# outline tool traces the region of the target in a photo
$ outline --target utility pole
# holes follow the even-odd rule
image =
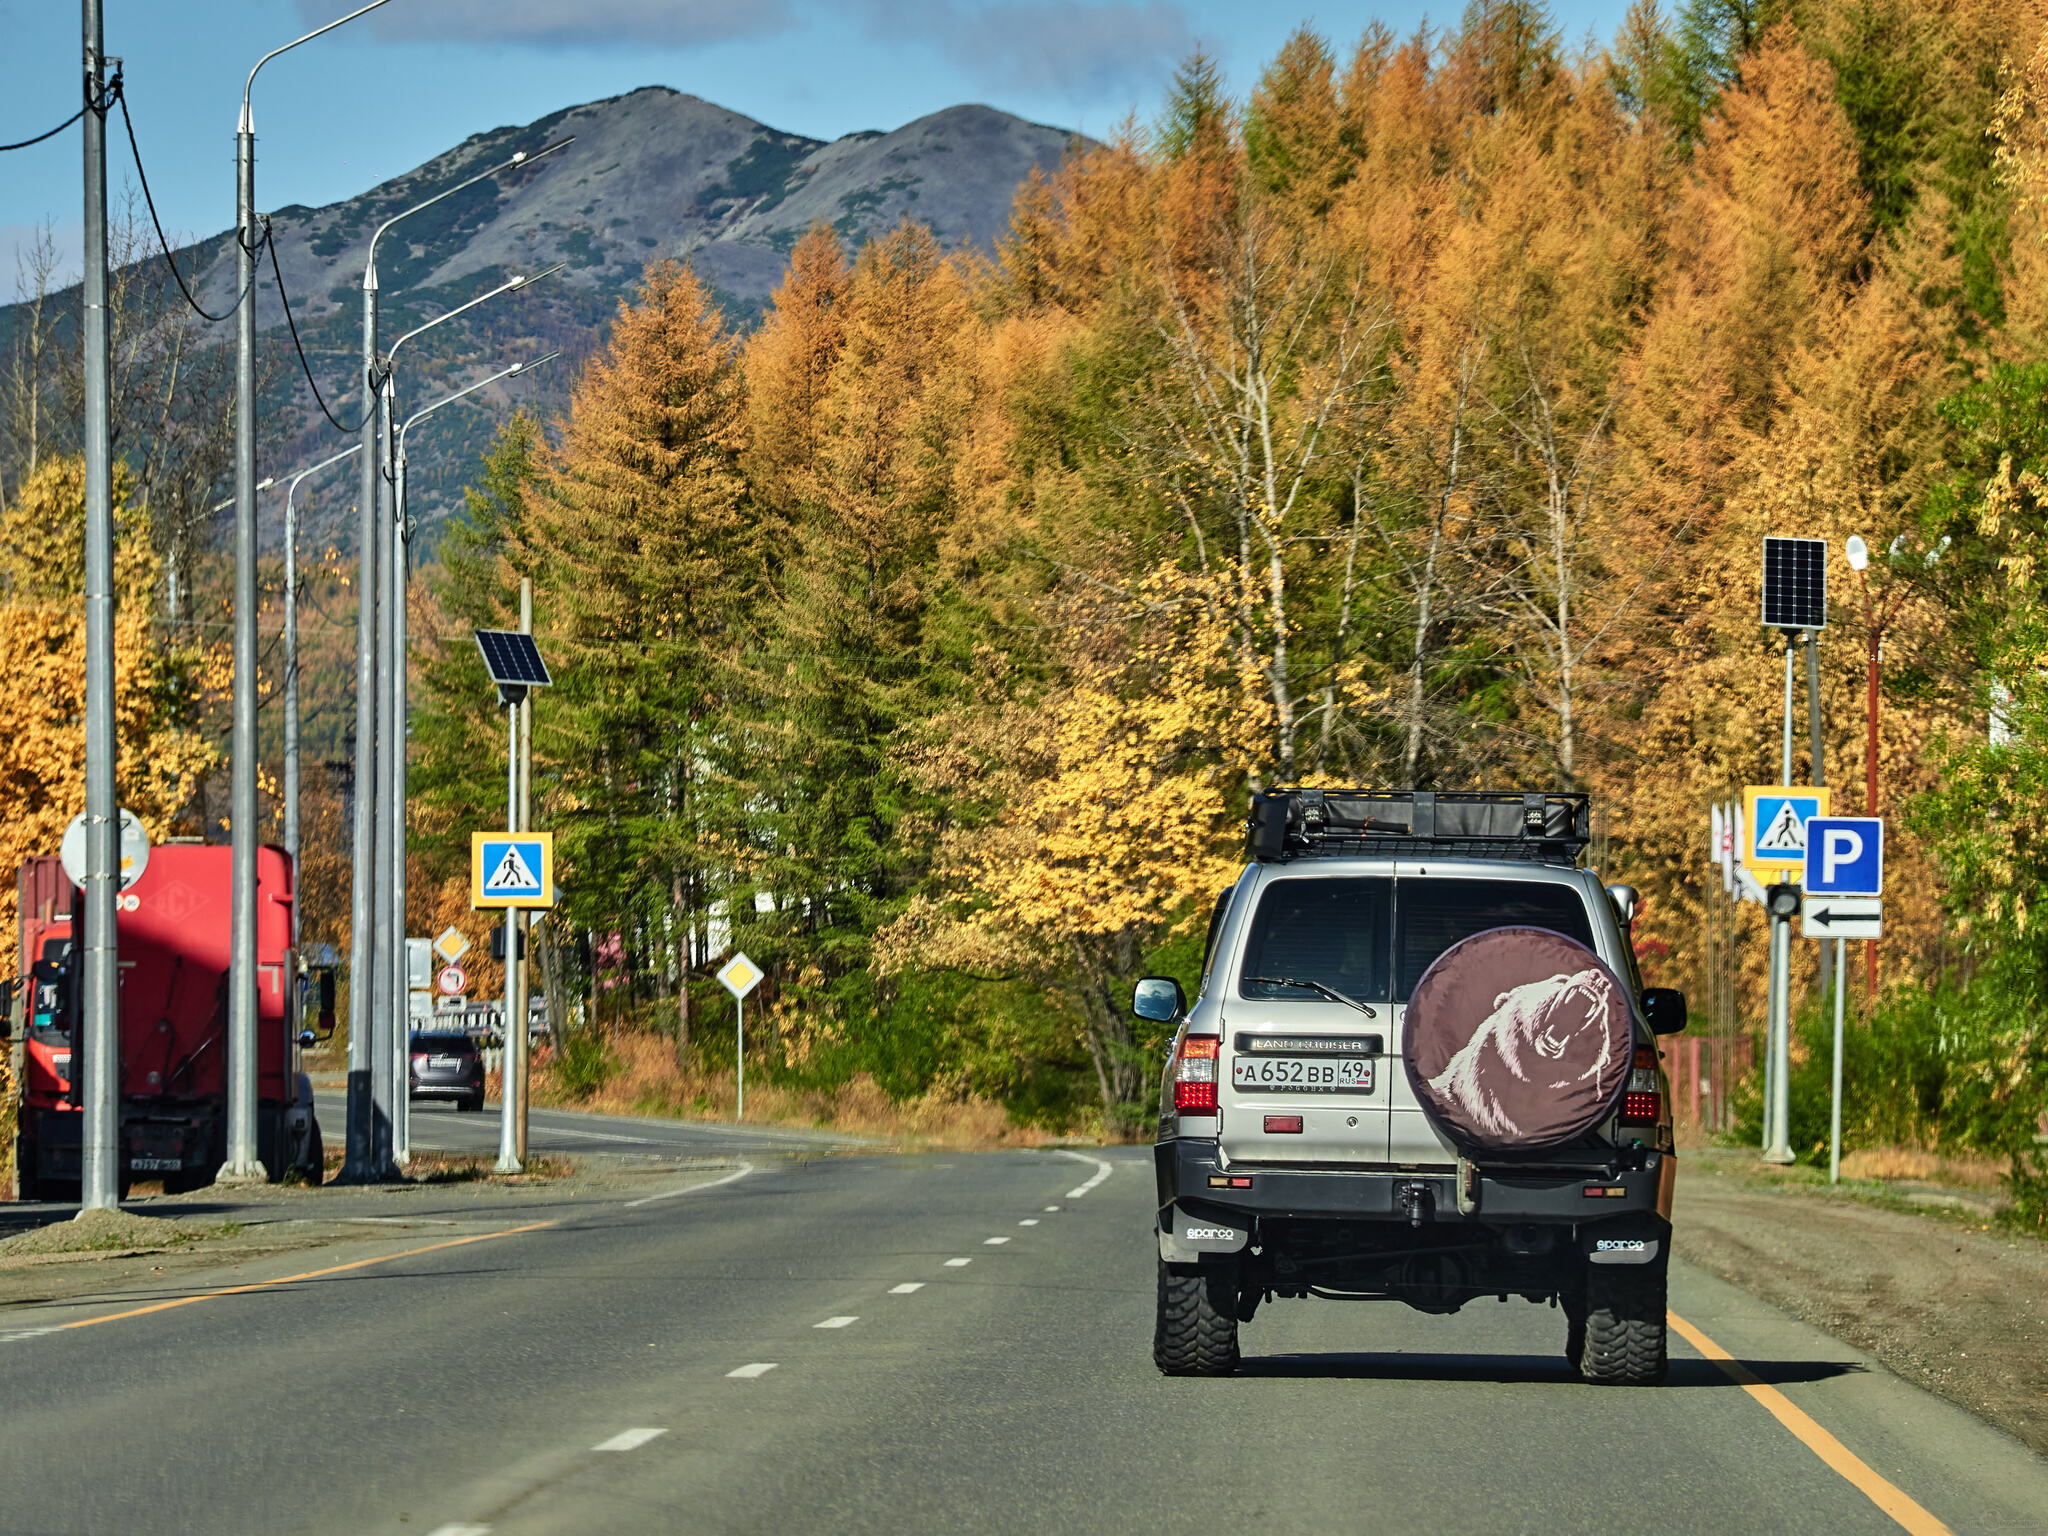
[[[375,838],[373,861],[378,877],[372,923],[374,953],[370,1027],[372,1042],[372,1160],[382,1176],[394,1173],[393,1148],[398,1023],[391,1011],[392,985],[405,985],[406,967],[402,944],[394,942],[392,895],[393,870],[389,822],[394,781],[393,760],[398,724],[390,715],[395,575],[385,514],[381,510],[375,536],[381,543],[382,586],[376,648],[375,695],[383,711],[377,734],[372,795],[385,835]],[[373,458],[377,492],[382,495],[391,424],[392,374],[385,369],[377,404],[377,448]]]
[[[231,782],[232,900],[228,1066],[228,1147],[219,1180],[233,1183],[268,1177],[256,1147],[256,838],[256,604],[257,590],[255,392],[254,372],[256,231],[252,94],[257,75],[269,61],[389,2],[373,0],[266,53],[252,67],[245,83],[237,129],[237,278],[242,296],[238,304],[234,681]],[[359,972],[351,968],[351,1100],[355,1098],[356,1001],[361,995]],[[357,1168],[352,1113],[350,1159],[343,1176]]]
[[[79,910],[84,919],[82,1043],[84,1047],[81,1209],[117,1209],[123,1152],[119,1144],[119,1081],[116,770],[118,743],[114,706],[114,633],[105,142],[106,71],[101,0],[82,0],[84,185],[83,348],[84,352],[86,709],[85,798],[87,873]]]
[[[385,1173],[374,1154],[372,1065],[374,1053],[375,958],[372,909],[376,888],[376,751],[377,729],[376,658],[379,524],[377,513],[377,403],[382,391],[377,351],[378,289],[373,240],[363,279],[361,461],[359,465],[356,692],[353,794],[347,1155],[342,1178],[350,1182],[373,1181]]]
[[[393,1158],[401,1167],[409,1161],[410,1057],[410,992],[411,974],[406,895],[406,777],[408,738],[406,704],[407,627],[406,604],[409,557],[403,488],[395,458],[395,401],[388,383],[384,446],[392,512],[387,522],[387,626],[391,637],[388,707],[391,765],[386,852],[390,876],[387,883],[391,908],[393,1096],[391,1102]]]
[[[514,934],[518,947],[507,952],[518,977],[518,1005],[507,1030],[508,1059],[516,1059],[518,1090],[515,1130],[515,1153],[522,1165],[527,1156],[529,1096],[528,1092],[530,975],[525,948],[529,919],[526,909],[514,908],[510,914],[516,919]],[[522,833],[530,830],[532,739],[531,711],[534,698],[530,690],[517,707],[519,736],[518,751],[519,767],[515,830]],[[520,578],[520,632],[533,633],[533,590],[531,577]]]
[[[1818,631],[1808,631],[1805,642],[1811,772],[1810,783],[1815,787],[1825,786],[1824,743],[1818,651]],[[1822,942],[1820,955],[1821,991],[1825,998],[1831,966],[1838,976],[1845,941],[1833,939]]]

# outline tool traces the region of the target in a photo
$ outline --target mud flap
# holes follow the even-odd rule
[[[1177,1206],[1168,1206],[1160,1211],[1157,1231],[1160,1260],[1169,1263],[1194,1263],[1206,1256],[1241,1252],[1248,1244],[1249,1232],[1227,1224],[1194,1218],[1179,1210]]]
[[[1580,1227],[1580,1241],[1583,1254],[1589,1264],[1644,1266],[1657,1264],[1664,1254],[1669,1230],[1666,1225],[1653,1219],[1627,1217]]]

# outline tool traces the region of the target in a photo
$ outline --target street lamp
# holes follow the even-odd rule
[[[223,1183],[253,1182],[268,1178],[257,1147],[256,985],[256,890],[257,784],[256,647],[257,565],[256,510],[255,262],[259,236],[255,206],[252,95],[256,75],[271,60],[389,2],[374,0],[261,56],[247,75],[236,136],[236,169],[238,321],[236,389],[236,495],[234,665],[231,783],[232,902],[226,1158],[217,1177]]]
[[[384,534],[377,512],[380,466],[378,454],[379,410],[385,391],[378,350],[378,280],[375,254],[381,237],[398,223],[466,189],[564,148],[574,137],[552,143],[531,156],[521,152],[388,218],[371,235],[363,278],[361,470],[358,518],[358,589],[355,771],[357,786],[352,833],[350,1044],[346,1159],[342,1176],[347,1182],[381,1178],[390,1170],[376,1113],[381,1102],[388,1110],[390,1084],[379,1085],[385,1053],[376,1053],[372,1037],[379,953],[372,908],[377,887],[378,803],[373,793],[378,768],[378,546]]]
[[[381,996],[392,1010],[388,1048],[372,1059],[373,1099],[385,1109],[383,1124],[392,1144],[372,1148],[378,1167],[396,1156],[400,1103],[408,1098],[409,996],[403,868],[405,840],[401,762],[406,751],[403,703],[405,600],[404,540],[397,516],[380,523],[382,617],[377,627],[377,702],[384,712],[384,729],[377,733],[374,787],[380,825],[373,840],[382,875],[371,930],[376,960],[370,972],[373,999]],[[559,263],[531,276],[519,275],[403,333],[391,344],[379,372],[379,430],[384,481],[392,486],[395,509],[395,369],[399,354],[409,341],[495,298],[524,289],[567,266]],[[383,1079],[387,1059],[390,1073],[388,1085]]]
[[[390,565],[395,578],[393,665],[391,679],[390,714],[394,755],[388,823],[390,868],[389,899],[395,915],[395,939],[398,951],[406,949],[407,729],[406,673],[407,637],[406,591],[409,580],[409,543],[411,528],[407,499],[406,433],[427,416],[498,381],[519,376],[560,355],[558,349],[532,361],[515,364],[433,402],[412,415],[397,430],[394,480],[394,558]],[[410,1027],[409,966],[395,957],[391,977],[397,1051],[393,1069],[397,1082],[392,1103],[393,1156],[401,1164],[409,1159],[409,1085],[407,1081]]]

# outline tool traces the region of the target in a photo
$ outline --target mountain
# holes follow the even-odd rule
[[[689,259],[738,327],[756,323],[800,233],[822,219],[855,245],[909,217],[929,225],[947,246],[993,250],[1018,185],[1034,167],[1055,168],[1075,141],[1069,133],[975,104],[949,108],[889,132],[858,132],[827,143],[785,133],[691,95],[655,86],[474,136],[417,168],[339,204],[275,208],[272,216],[278,261],[304,348],[328,405],[346,422],[356,418],[362,272],[371,234],[387,218],[523,150],[530,154],[569,135],[575,142],[531,167],[474,187],[398,224],[378,245],[384,343],[517,274],[568,264],[529,293],[510,294],[424,335],[401,353],[398,387],[402,414],[510,363],[559,346],[564,359],[508,390],[499,385],[437,415],[413,433],[408,449],[415,509],[429,526],[455,504],[493,430],[516,399],[555,410],[649,260]],[[277,293],[266,270],[259,285],[258,321],[265,385],[264,473],[311,461],[345,443],[320,416],[293,355]],[[223,311],[235,296],[232,234],[223,233],[177,253],[207,308]],[[313,496],[309,537],[350,544],[349,489],[338,482]],[[221,325],[206,334],[225,344],[232,329]]]

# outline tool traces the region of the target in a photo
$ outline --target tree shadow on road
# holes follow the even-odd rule
[[[1471,1382],[1494,1384],[1582,1384],[1576,1372],[1558,1355],[1462,1355],[1381,1352],[1377,1353],[1291,1354],[1243,1358],[1237,1374],[1246,1378],[1341,1379],[1401,1381]],[[1761,1383],[1776,1385],[1808,1383],[1864,1372],[1868,1368],[1859,1362],[1818,1360],[1743,1360],[1739,1364]],[[1713,1360],[1672,1358],[1666,1388],[1732,1387],[1737,1385]]]

